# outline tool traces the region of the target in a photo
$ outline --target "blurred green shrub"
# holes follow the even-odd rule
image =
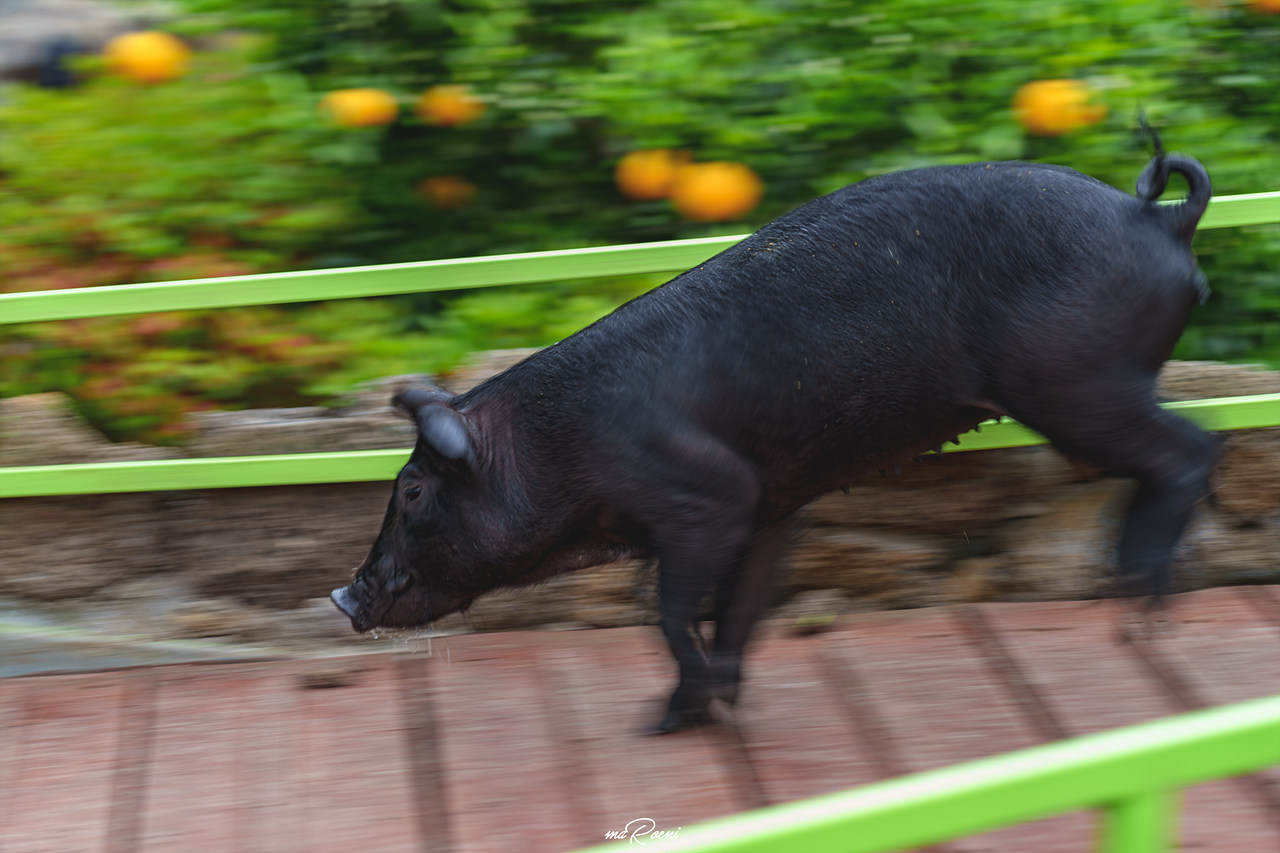
[[[1134,129],[1140,108],[1162,127],[1168,147],[1193,154],[1209,166],[1218,195],[1276,190],[1280,116],[1280,15],[1263,15],[1241,0],[1076,0],[1070,3],[970,0],[940,8],[931,0],[653,0],[643,3],[602,0],[479,0],[462,4],[328,0],[266,10],[252,0],[183,0],[213,30],[234,24],[270,35],[270,58],[305,75],[315,90],[378,84],[409,102],[427,85],[467,83],[491,105],[482,120],[462,128],[428,127],[407,112],[382,132],[378,156],[358,163],[363,207],[386,228],[369,232],[363,253],[392,261],[739,232],[828,191],[877,173],[938,163],[1024,158],[1063,163],[1128,190],[1151,151]],[[1280,226],[1203,233],[1196,243],[1216,297],[1196,314],[1177,356],[1280,362],[1280,278]],[[611,183],[612,166],[630,149],[683,148],[699,159],[743,160],[765,178],[765,200],[746,223],[707,226],[681,222],[664,202],[626,202]],[[1012,120],[1011,97],[1027,81],[1060,77],[1085,80],[1110,111],[1099,126],[1051,140],[1028,135]],[[412,190],[420,177],[462,175],[479,188],[475,203],[454,212],[425,209]]]
[[[164,85],[144,86],[106,74],[90,76],[83,88],[55,92],[31,87],[10,87],[0,108],[0,272],[5,291],[225,274],[288,266],[345,240],[362,219],[352,198],[353,180],[325,153],[326,145],[345,144],[345,137],[315,121],[314,100],[297,74],[264,74],[249,66],[245,49],[198,53],[189,76]],[[88,61],[91,72],[101,63]]]
[[[341,138],[314,121],[314,102],[300,76],[250,73],[244,44],[198,55],[189,76],[161,86],[143,86],[96,72],[101,62],[87,60],[88,83],[76,91],[54,92],[28,87],[10,88],[0,109],[0,290],[13,291],[217,276],[306,265],[312,257],[340,245],[361,220],[344,170],[317,153]],[[217,312],[149,315],[1,328],[0,395],[62,389],[72,395],[85,415],[112,437],[171,443],[185,439],[190,427],[185,414],[216,405],[296,404],[311,399],[303,390],[317,372],[339,368],[347,348],[314,339],[297,332],[288,309],[263,308]]]
[[[418,313],[402,298],[343,300],[286,309],[264,307],[198,312],[164,312],[129,318],[101,318],[26,325],[10,332],[0,345],[0,388],[6,396],[60,389],[72,395],[82,413],[112,439],[178,444],[192,436],[191,414],[210,409],[337,403],[360,381],[386,375],[448,371],[468,353],[494,348],[546,346],[608,313],[614,306],[660,283],[661,276],[474,292],[462,295],[435,311]]]
[[[1030,4],[1009,0],[971,0],[940,8],[929,0],[653,0],[644,3],[589,0],[487,0],[464,3],[318,0],[304,5],[266,9],[252,0],[182,0],[212,31],[234,25],[270,35],[269,60],[302,73],[317,93],[353,86],[379,86],[410,103],[429,85],[467,84],[491,105],[481,120],[463,127],[430,127],[407,110],[381,134],[378,156],[357,163],[363,203],[388,229],[371,237],[380,257],[419,259],[707,233],[707,227],[680,222],[664,202],[626,203],[612,184],[612,168],[621,154],[636,148],[665,147],[690,150],[699,160],[742,160],[766,178],[766,202],[750,220],[757,224],[826,191],[877,173],[935,163],[1023,157],[1061,162],[1121,186],[1131,186],[1150,149],[1134,132],[1139,107],[1165,127],[1169,147],[1192,152],[1211,165],[1220,194],[1257,191],[1274,183],[1274,148],[1280,136],[1280,15],[1259,15],[1242,3],[1219,0],[1087,0]],[[1011,98],[1021,83],[1051,77],[1083,78],[1098,90],[1111,115],[1097,128],[1056,139],[1029,137],[1012,121]],[[437,174],[465,176],[480,188],[476,204],[461,211],[426,211],[413,190],[419,178]]]
[[[141,440],[162,444],[179,443],[191,434],[190,414],[204,409],[297,404],[311,400],[304,387],[315,373],[340,369],[348,350],[342,343],[321,341],[297,329],[295,319],[268,307],[220,311],[155,313],[132,318],[97,318],[22,326],[4,342],[0,368],[0,388],[7,395],[56,390],[69,392],[83,414],[111,438]]]
[[[1276,190],[1275,153],[1280,135],[1280,16],[1258,14],[1238,0],[1077,0],[1067,3],[972,0],[941,8],[925,0],[653,0],[643,3],[608,0],[322,0],[277,6],[250,0],[180,0],[182,32],[197,42],[196,68],[184,80],[146,89],[102,77],[73,92],[14,91],[0,114],[0,281],[13,288],[79,285],[342,263],[400,261],[741,232],[815,196],[873,174],[937,163],[1016,158],[1056,161],[1129,189],[1150,151],[1133,130],[1139,107],[1164,128],[1166,145],[1204,160],[1220,194]],[[294,341],[297,357],[273,362],[260,352],[227,362],[208,354],[236,346],[206,318],[184,318],[197,343],[160,349],[181,368],[140,378],[166,397],[234,406],[269,398],[277,404],[327,398],[372,375],[446,368],[469,349],[547,343],[627,298],[641,282],[575,284],[256,311],[243,332]],[[1280,226],[1203,233],[1196,243],[1216,296],[1196,314],[1178,355],[1280,363]],[[682,222],[664,201],[628,202],[612,184],[612,167],[626,151],[653,146],[686,150],[699,160],[741,160],[765,178],[765,200],[748,222],[701,225]],[[1029,137],[1013,122],[1009,99],[1023,82],[1058,77],[1086,80],[1110,112],[1097,126],[1058,138]],[[25,368],[0,368],[0,394],[18,388],[77,387],[76,366],[110,360],[99,343],[49,340],[23,329]],[[400,116],[387,127],[342,130],[326,126],[314,108],[326,91],[377,86],[400,100]],[[410,107],[425,88],[443,84],[468,84],[489,106],[478,120],[461,127],[430,126]],[[430,177],[475,187],[463,202],[433,205],[420,192]],[[261,37],[223,52],[208,49],[232,31]],[[140,434],[121,416],[116,434]]]
[[[348,392],[359,381],[381,376],[449,371],[467,354],[485,350],[547,346],[600,318],[622,303],[663,282],[664,276],[633,276],[603,280],[487,289],[461,294],[433,310],[428,305],[414,311],[411,300],[396,298],[353,300],[327,303],[298,316],[297,327],[312,339],[335,342],[349,348],[341,368],[321,373],[303,390],[320,399],[335,399]]]

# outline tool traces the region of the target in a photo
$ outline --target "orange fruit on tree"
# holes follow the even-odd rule
[[[678,214],[686,219],[702,222],[726,221],[741,217],[756,207],[763,195],[763,183],[755,172],[742,163],[721,161],[686,165],[679,168],[670,198]]]
[[[1250,5],[1254,11],[1267,14],[1280,14],[1280,0],[1250,0]]]
[[[1013,98],[1013,106],[1016,120],[1028,131],[1039,136],[1058,136],[1101,121],[1106,116],[1106,107],[1090,103],[1092,91],[1084,82],[1067,79],[1050,79],[1029,82],[1020,87]]]
[[[417,192],[437,208],[443,210],[450,210],[463,207],[473,201],[477,191],[475,185],[461,177],[449,175],[432,177],[422,180],[417,186]]]
[[[654,200],[668,197],[675,183],[679,169],[687,163],[687,156],[665,149],[644,149],[630,152],[622,157],[615,168],[615,183],[623,194],[635,200]]]
[[[321,100],[321,110],[326,113],[335,124],[345,127],[368,127],[388,124],[395,119],[399,108],[397,102],[391,94],[377,88],[350,88],[330,92]]]
[[[190,53],[185,44],[167,33],[156,31],[142,31],[123,34],[113,39],[105,46],[104,53],[112,68],[121,75],[137,82],[150,83],[164,82],[181,76],[185,73]]]
[[[469,87],[461,85],[438,85],[427,89],[418,100],[415,107],[417,114],[424,120],[437,125],[448,126],[462,125],[474,121],[485,112],[485,103],[472,93]]]

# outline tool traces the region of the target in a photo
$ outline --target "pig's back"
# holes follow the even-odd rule
[[[1049,304],[1088,300],[1087,289],[1106,286],[1105,258],[1124,247],[1144,202],[1066,168],[1017,163],[995,163],[928,169],[871,179],[817,199],[771,222],[750,237],[516,367],[501,384],[539,414],[540,429],[625,435],[674,423],[706,429],[739,448],[764,470],[795,448],[818,461],[854,446],[873,465],[877,448],[920,434],[923,440],[960,405],[981,396],[1011,316],[1029,316]]]
[[[973,164],[882,176],[836,191],[780,217],[736,245],[626,305],[549,351],[571,373],[576,363],[626,385],[643,378],[698,386],[705,381],[776,385],[780,371],[797,371],[820,360],[873,372],[889,368],[928,369],[916,357],[962,354],[980,341],[995,315],[1007,313],[1012,303],[1044,300],[1044,291],[1100,274],[1098,243],[1123,233],[1115,201],[1141,203],[1112,188],[1067,169],[1027,164]]]

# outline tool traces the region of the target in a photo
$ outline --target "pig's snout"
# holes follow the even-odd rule
[[[354,600],[349,587],[341,587],[332,591],[330,597],[335,606],[344,614],[350,618],[354,630],[359,633],[365,633],[371,626],[366,624],[367,619],[361,616],[359,604]]]

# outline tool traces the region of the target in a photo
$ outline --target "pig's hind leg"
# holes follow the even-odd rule
[[[1001,400],[1011,415],[1045,435],[1062,452],[1101,465],[1109,475],[1135,478],[1137,485],[1118,544],[1116,593],[1151,596],[1153,606],[1169,591],[1174,553],[1198,501],[1209,494],[1211,475],[1217,459],[1218,441],[1187,420],[1158,407],[1154,393],[1154,376],[1123,382],[1111,378],[1064,385],[1051,384],[1053,399],[1042,397],[1029,401]]]

